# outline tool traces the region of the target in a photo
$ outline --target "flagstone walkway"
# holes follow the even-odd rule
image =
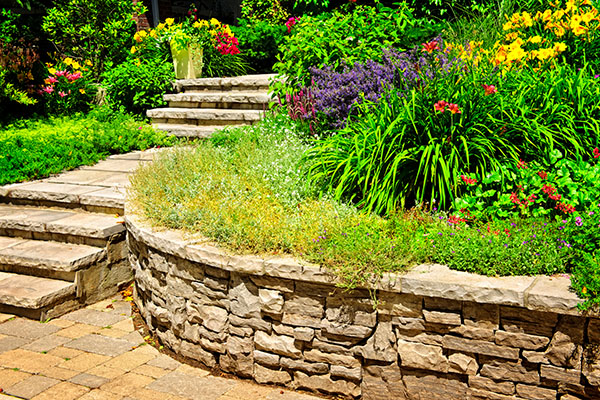
[[[183,399],[216,400],[316,400],[320,398],[274,387],[257,385],[249,381],[214,376],[207,370],[180,363],[144,342],[142,335],[134,327],[131,306],[119,296],[89,306],[44,323],[0,313],[0,399],[19,398],[39,400],[69,400],[73,399],[90,400],[176,400]]]

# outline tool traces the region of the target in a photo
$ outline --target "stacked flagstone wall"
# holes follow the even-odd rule
[[[385,276],[369,290],[359,289],[347,292],[335,287],[335,278],[324,269],[289,259],[267,259],[251,256],[232,256],[207,244],[197,244],[174,231],[155,232],[131,215],[127,222],[130,257],[136,284],[136,302],[143,317],[164,344],[177,353],[199,361],[206,365],[263,383],[272,383],[321,393],[368,399],[504,399],[600,399],[600,320],[593,316],[582,316],[575,308],[577,297],[568,291],[569,281],[566,276],[489,278],[449,270],[441,265],[419,266],[407,274]],[[373,292],[380,304],[373,308]]]

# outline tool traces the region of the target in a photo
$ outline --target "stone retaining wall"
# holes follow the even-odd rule
[[[130,215],[127,220],[130,259],[134,270],[136,286],[135,300],[145,320],[165,345],[182,355],[260,383],[273,383],[322,393],[367,399],[533,399],[600,399],[600,319],[581,316],[574,307],[577,299],[568,289],[568,276],[489,278],[449,270],[442,266],[421,266],[404,275],[387,275],[376,286],[379,306],[375,312],[369,290],[362,289],[346,292],[335,287],[335,280],[326,270],[289,259],[266,259],[250,256],[231,256],[216,248],[184,240],[181,234],[173,231],[155,232]]]

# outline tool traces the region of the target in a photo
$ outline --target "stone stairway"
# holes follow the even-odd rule
[[[127,257],[126,234],[122,219],[125,193],[129,173],[143,163],[151,160],[156,151],[146,151],[113,156],[90,167],[85,167],[42,180],[9,185],[0,187],[0,313],[7,313],[42,320],[58,316],[116,293],[120,285],[131,280],[131,270]]]
[[[204,138],[208,137],[217,129],[230,125],[245,125],[252,124],[261,119],[271,100],[269,93],[269,82],[275,77],[274,73],[262,75],[252,75],[228,78],[207,78],[184,80],[177,80],[174,86],[177,93],[164,95],[164,100],[168,102],[168,107],[149,110],[146,115],[151,118],[155,128],[179,137]]]

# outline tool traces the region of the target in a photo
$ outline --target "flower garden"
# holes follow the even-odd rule
[[[29,179],[92,162],[109,153],[175,143],[143,122],[144,110],[160,106],[174,76],[171,51],[200,47],[202,78],[273,72],[283,77],[271,85],[276,102],[263,121],[252,126],[223,129],[205,141],[179,148],[138,172],[132,180],[132,201],[153,224],[197,232],[234,251],[263,254],[290,254],[332,269],[345,287],[355,287],[387,272],[402,271],[421,263],[443,263],[453,269],[494,276],[568,273],[585,309],[600,303],[600,20],[599,6],[590,0],[505,2],[481,1],[405,1],[391,5],[377,1],[324,2],[316,1],[242,0],[241,18],[231,24],[199,16],[194,5],[181,19],[168,18],[152,29],[138,31],[131,17],[145,11],[125,1],[87,2],[86,6],[104,25],[93,30],[90,22],[77,17],[80,1],[66,0],[47,11],[38,33],[31,27],[23,34],[16,29],[25,17],[5,10],[0,25],[0,103],[18,117],[1,123],[0,142],[3,184]],[[43,42],[26,48],[19,39],[22,35],[41,36],[53,45],[54,53],[42,53]],[[11,174],[31,160],[45,167]],[[56,134],[54,126],[72,124],[74,128]],[[96,126],[94,133],[81,134],[84,126]],[[100,93],[105,106],[93,105]],[[75,35],[84,32],[86,45]]]

